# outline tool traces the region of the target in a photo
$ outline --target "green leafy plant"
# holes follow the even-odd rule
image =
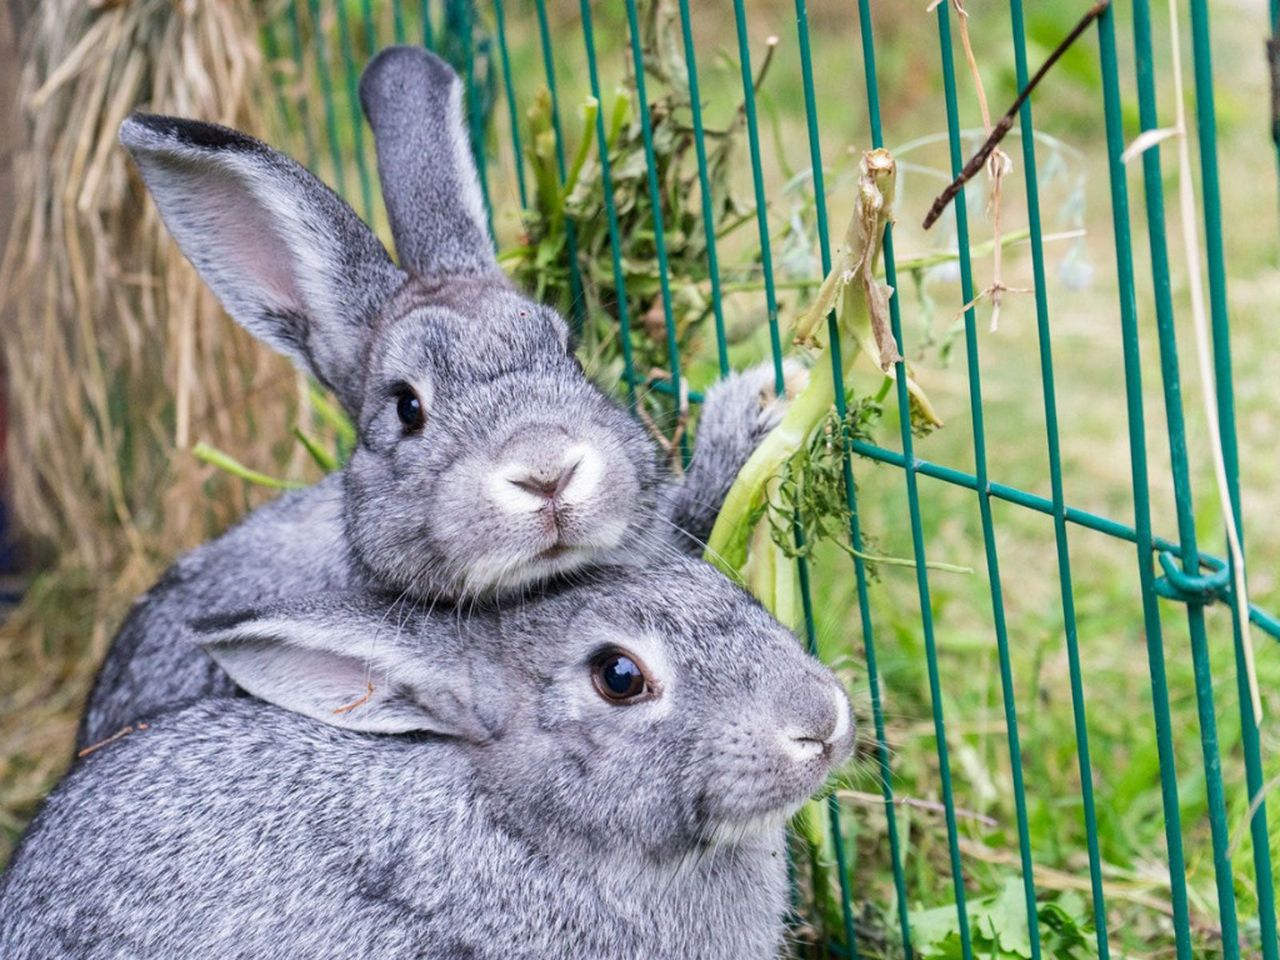
[[[1026,900],[1021,878],[1011,876],[995,894],[968,902],[966,911],[974,956],[999,960],[1028,960],[1032,955]],[[1060,960],[1084,960],[1098,955],[1092,924],[1082,897],[1067,891],[1053,901],[1036,904],[1042,955]],[[959,960],[963,956],[958,912],[954,903],[911,913],[911,926],[916,956],[922,960]]]

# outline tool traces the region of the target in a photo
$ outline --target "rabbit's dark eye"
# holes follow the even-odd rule
[[[651,699],[655,694],[655,687],[639,660],[617,648],[609,648],[596,655],[592,663],[592,679],[597,692],[607,701],[618,704],[626,704]]]
[[[394,395],[396,402],[397,416],[407,432],[415,432],[421,430],[425,423],[425,414],[420,399],[415,391],[407,385],[400,385]]]

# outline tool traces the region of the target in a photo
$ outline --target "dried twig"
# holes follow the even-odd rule
[[[938,195],[923,222],[924,229],[929,229],[937,220],[949,204],[965,185],[983,166],[1009,131],[1019,110],[1048,72],[1079,37],[1109,6],[1110,0],[1097,0],[1067,36],[1055,49],[1032,77],[1013,103],[994,127],[985,142],[963,167],[959,175]]]
[[[371,680],[366,680],[367,687],[365,693],[355,700],[351,702],[336,708],[332,711],[334,715],[340,715],[345,714],[367,703],[371,698],[375,688]]]
[[[110,736],[106,738],[79,750],[76,754],[77,758],[83,758],[104,747],[136,731],[144,731],[150,728],[148,723],[139,722],[136,727],[129,725],[122,728]]]
[[[1011,159],[1000,147],[995,147],[985,165],[991,185],[988,213],[992,221],[994,250],[992,271],[992,283],[963,308],[962,314],[981,299],[990,297],[992,307],[990,327],[994,333],[998,325],[1004,292],[1019,292],[1005,286],[1002,279],[1001,208],[1003,179],[1014,167]],[[990,135],[992,127],[989,108],[981,75],[972,46],[968,26],[969,15],[962,0],[952,0],[957,13],[957,27],[966,59],[975,87],[985,132]]]
[[[920,798],[895,796],[892,801],[895,806],[908,807],[938,814],[946,814],[945,804]],[[869,806],[882,806],[885,798],[878,794],[852,790],[840,790],[836,792],[838,798]],[[979,812],[957,807],[953,811],[958,818],[972,820],[991,828],[996,828],[1000,826],[999,822],[993,818]]]
[[[676,415],[676,425],[671,437],[667,437],[649,414],[643,407],[637,406],[635,413],[665,453],[670,462],[671,467],[677,476],[683,476],[683,460],[681,445],[688,424],[688,382],[682,379]],[[671,375],[665,370],[654,368],[650,373],[650,382],[669,380]]]

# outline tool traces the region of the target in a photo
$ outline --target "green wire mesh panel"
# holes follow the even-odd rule
[[[826,461],[811,453],[804,497],[766,532],[788,556],[774,610],[865,693],[860,767],[796,822],[792,946],[797,955],[959,957],[1258,956],[1278,960],[1274,885],[1276,756],[1255,716],[1230,551],[1202,553],[1198,540],[1223,528],[1205,441],[1209,422],[1181,381],[1189,342],[1186,261],[1164,205],[1175,203],[1172,139],[1127,164],[1121,155],[1138,134],[1169,126],[1174,90],[1165,19],[1154,29],[1148,0],[1107,8],[1015,117],[1004,178],[977,176],[930,235],[914,224],[984,138],[987,93],[998,111],[1086,9],[1067,3],[1025,12],[1021,0],[919,5],[785,2],[450,0],[429,4],[292,0],[262,38],[278,84],[280,135],[386,235],[356,90],[358,72],[381,43],[424,43],[452,61],[466,81],[472,137],[500,256],[517,280],[571,316],[584,365],[653,426],[678,469],[696,453],[696,408],[703,389],[747,363],[766,362],[783,390],[793,323],[837,260],[862,150],[887,146],[899,164],[897,223],[884,231],[882,267],[899,361],[888,376],[869,363],[836,391]],[[1237,520],[1242,509],[1208,3],[1174,5],[1190,56],[1198,227],[1207,274],[1209,351],[1226,497]],[[1250,607],[1264,693],[1280,681],[1271,638],[1280,636],[1274,617]],[[908,374],[935,394],[949,424],[928,434]],[[834,376],[846,369],[835,313],[827,319]]]

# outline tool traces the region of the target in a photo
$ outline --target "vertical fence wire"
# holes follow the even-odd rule
[[[431,6],[429,0],[420,0],[420,18],[422,37],[422,43],[425,48],[434,50],[435,46],[433,26],[431,14]]]
[[[830,232],[827,217],[825,182],[807,7],[805,0],[796,0],[795,7],[812,181],[813,185],[815,214],[823,275],[831,270]],[[856,486],[847,442],[842,453],[842,480],[851,521],[850,530],[851,545],[855,551],[855,580],[859,593],[859,602],[865,634],[865,644],[874,663],[874,646],[870,625],[869,605],[866,601],[865,569],[861,561],[861,533],[857,523]],[[828,802],[835,851],[840,871],[839,880],[842,897],[842,918],[850,953],[855,953],[856,942],[838,803],[833,795]],[[836,315],[833,311],[827,318],[833,381],[837,386],[834,391],[835,411],[843,426],[847,415],[847,401],[843,384],[844,364]],[[895,863],[894,876],[899,902],[900,921],[904,951],[910,953],[909,921],[906,911],[905,887],[901,880],[900,865]],[[813,624],[807,589],[802,591],[806,606],[806,628],[812,634]],[[896,819],[890,808],[889,825],[896,839]],[[888,807],[893,807],[886,776],[885,796]],[[886,751],[881,730],[876,751]],[[807,568],[802,566],[802,587],[807,588]]]
[[[566,183],[566,168],[564,142],[551,36],[545,0],[537,0],[535,7],[537,15],[545,75],[551,103],[551,113],[557,174],[561,187]],[[585,317],[585,305],[577,251],[576,228],[572,218],[565,217],[566,253],[569,263],[570,301],[570,319],[574,332],[580,334]],[[597,113],[604,109],[597,93],[596,102],[601,105]]]
[[[1271,135],[1276,157],[1278,180],[1280,185],[1280,98],[1276,86],[1276,72],[1280,70],[1280,0],[1269,0],[1269,18],[1270,38],[1268,48],[1268,65],[1271,72]]]
[[[662,201],[646,87],[646,74],[636,0],[626,0],[626,9],[640,123],[646,163],[646,170],[659,279],[668,358],[668,372],[675,401],[677,417],[683,417],[686,412],[684,398],[678,337],[673,314],[670,274],[662,208]],[[690,456],[687,434],[684,430],[679,430],[680,456],[685,466],[689,464]]]
[[[989,489],[981,374],[976,326],[966,198],[963,190],[956,195],[953,204],[957,235],[968,382],[978,500],[1000,673],[1019,850],[1032,960],[1039,960],[1041,947],[1018,723],[999,560]],[[938,4],[936,13],[942,68],[952,175],[958,176],[966,160],[962,150],[948,3]]]
[[[302,39],[302,32],[300,23],[299,0],[290,0],[287,13],[291,56],[299,79],[307,77]],[[317,170],[317,152],[311,119],[309,98],[303,95],[293,97],[303,135],[307,168],[313,171]]]
[[[527,209],[529,205],[525,178],[524,159],[520,129],[520,119],[511,67],[505,20],[503,0],[493,0],[495,21],[504,88],[508,111],[512,153],[519,198],[522,209]],[[584,131],[582,136],[589,136],[588,132]]]
[[[1033,275],[1034,294],[1051,491],[1055,541],[1081,795],[1087,849],[1095,934],[1100,960],[1108,960],[1110,955],[1106,908],[1085,703],[1066,516],[1059,429],[1050,326],[1032,107],[1029,98],[1021,107],[1019,119]],[[1011,26],[1018,91],[1024,91],[1029,80],[1022,0],[1010,0]]]
[[[717,352],[718,370],[721,378],[728,376],[730,370],[724,322],[720,273],[717,253],[713,201],[709,179],[696,53],[692,30],[688,0],[679,0],[679,11],[688,85],[704,232],[706,239],[706,249]]]
[[[395,2],[392,4],[393,14],[393,34],[396,44],[401,45],[405,44],[407,35],[404,14],[404,5],[400,2]]]
[[[377,31],[372,4],[372,0],[361,0],[361,14],[365,45],[366,61],[371,58],[379,49]],[[398,10],[400,4],[395,4]]]
[[[1239,459],[1235,412],[1216,132],[1216,113],[1208,6],[1203,0],[1191,0],[1192,47],[1205,238],[1217,414],[1230,503],[1237,525],[1240,547],[1244,550],[1245,536],[1239,484]],[[1243,627],[1238,618],[1236,605],[1231,603],[1238,692],[1249,799],[1257,803],[1250,824],[1258,897],[1262,947],[1265,960],[1276,960],[1278,954],[1275,894],[1266,811],[1259,734],[1246,679]],[[1273,35],[1280,13],[1273,5]],[[1231,544],[1227,545],[1228,565],[1232,562]]]
[[[962,958],[972,960],[973,954],[964,876],[960,850],[932,607],[921,505],[919,496],[905,361],[899,360],[895,366],[896,399],[900,426],[901,458],[907,499],[921,620],[940,782]],[[859,0],[872,146],[877,148],[885,146],[879,104],[879,85],[872,52],[873,46],[869,0]],[[886,224],[883,240],[883,255],[886,284],[894,291],[889,301],[891,330],[900,355],[905,357],[900,298],[894,256],[893,226]]]
[[[340,140],[328,57],[319,0],[309,0],[309,8],[313,53],[322,90],[325,114],[325,123],[332,166],[332,180],[338,193],[345,196],[347,192],[345,170]]]
[[[580,0],[579,8],[591,93],[600,106],[596,113],[596,135],[599,161],[601,165],[601,183],[610,239],[612,269],[623,359],[623,378],[629,407],[634,411],[637,407],[636,375],[624,270],[622,265],[621,254],[623,248],[616,205],[609,152],[610,146],[606,129],[595,42],[590,0]]]
[[[1138,570],[1151,683],[1175,929],[1177,960],[1189,960],[1191,955],[1189,911],[1169,699],[1160,618],[1151,563],[1152,541],[1147,463],[1134,278],[1129,221],[1130,216],[1125,172],[1121,157],[1124,148],[1113,8],[1109,7],[1098,19],[1098,26],[1111,203],[1119,301]]]
[[[877,761],[882,788],[899,925],[904,955],[910,960],[912,953],[909,905],[892,783],[892,774],[884,721],[883,703],[871,612],[866,568],[862,557],[863,545],[852,464],[851,444],[847,444],[842,467],[847,506],[850,512],[850,542],[854,552],[854,570],[871,702]],[[858,17],[865,89],[873,149],[883,147],[874,41],[868,0],[858,0]],[[891,224],[886,227],[883,254],[887,283],[892,289],[890,308],[895,318],[899,308],[897,287],[892,252]],[[842,370],[839,341],[832,332],[830,317],[827,331],[834,348],[832,352],[833,375]],[[842,391],[836,390],[838,410],[843,420],[845,403]]]
[[[278,115],[277,122],[285,128],[289,125],[291,116],[280,71],[281,50],[275,32],[275,23],[267,23],[259,30],[276,105]]]
[[[354,142],[353,151],[355,156],[360,188],[363,214],[366,221],[373,222],[373,195],[364,142],[364,126],[358,90],[359,67],[357,63],[346,4],[340,1],[336,6],[344,75],[352,135]]]
[[[1184,570],[1195,573],[1199,563],[1186,441],[1181,402],[1181,388],[1167,250],[1159,146],[1154,146],[1142,155],[1156,318],[1162,371],[1178,530]],[[1228,846],[1229,838],[1216,725],[1203,603],[1188,602],[1187,610],[1208,797],[1211,835],[1224,954],[1228,959],[1238,956],[1237,919]],[[1156,104],[1148,0],[1134,0],[1134,28],[1140,119],[1144,131],[1159,128]]]
[[[734,0],[734,9],[736,36],[743,91],[743,109],[745,114],[758,235],[761,246],[759,257],[766,302],[766,320],[768,327],[771,357],[774,365],[775,389],[781,394],[785,387],[782,359],[783,353],[778,326],[778,311],[772,257],[759,137],[753,72],[751,62],[746,16],[742,0]]]
[[[759,133],[755,88],[746,15],[742,0],[734,0],[735,27],[743,94],[743,108],[748,139],[767,320],[776,391],[781,395],[785,388],[782,345],[778,323],[778,311]],[[844,847],[838,801],[834,796],[828,799],[827,810],[838,868],[841,897],[841,914],[847,956],[857,957],[856,934],[853,923],[851,898],[847,887],[847,859]],[[805,556],[797,556],[796,562],[807,647],[812,653],[816,648],[816,633],[809,565]],[[820,214],[819,235],[823,244],[823,271],[830,269],[830,259],[824,210]],[[802,44],[807,42],[807,26],[801,4],[797,7],[798,29]],[[799,550],[805,542],[798,518],[793,524],[793,537]],[[814,176],[821,182],[821,158],[814,162]],[[812,97],[807,95],[806,101],[812,119]],[[843,406],[842,390],[836,389],[837,401]],[[842,377],[837,372],[836,383]]]
[[[446,17],[455,11],[459,21],[455,27],[464,35],[463,52],[463,79],[466,92],[467,112],[470,140],[486,215],[487,225],[491,242],[496,242],[493,224],[493,210],[488,181],[488,155],[486,147],[485,113],[476,80],[476,32],[474,3],[469,0],[455,6],[446,6]]]

